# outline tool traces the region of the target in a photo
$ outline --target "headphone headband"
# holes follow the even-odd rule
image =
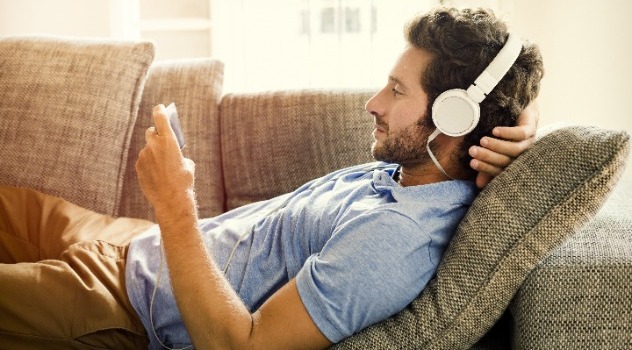
[[[496,56],[487,67],[467,90],[468,94],[472,99],[478,103],[482,102],[504,76],[515,62],[521,52],[522,44],[519,38],[514,33],[510,33],[507,41]]]

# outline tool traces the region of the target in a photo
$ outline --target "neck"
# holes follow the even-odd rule
[[[467,178],[467,173],[457,165],[459,161],[451,157],[458,148],[463,138],[448,137],[442,134],[439,129],[435,129],[428,137],[426,144],[426,148],[428,157],[423,163],[409,166],[402,165],[399,178],[399,184],[405,187],[408,186],[421,185],[456,179],[463,179]],[[437,137],[441,138],[444,152],[436,154],[431,150],[430,143]]]
[[[409,186],[423,185],[433,183],[449,180],[444,174],[437,170],[433,163],[415,166],[402,166],[400,169],[398,183],[404,187]]]
[[[399,171],[398,181],[400,185],[404,187],[429,184],[444,181],[453,180],[448,177],[435,166],[431,161],[428,161],[423,164],[408,166],[402,165]],[[452,166],[444,167],[447,172],[456,179],[467,179],[468,175],[461,169]],[[442,162],[440,163],[444,164],[446,163]]]

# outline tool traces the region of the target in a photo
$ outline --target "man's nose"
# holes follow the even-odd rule
[[[365,110],[375,117],[380,117],[384,114],[380,107],[379,100],[379,92],[378,92],[367,101],[365,105]]]

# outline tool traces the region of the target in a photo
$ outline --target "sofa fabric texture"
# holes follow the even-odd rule
[[[402,348],[443,349],[467,349],[482,337],[500,317],[531,270],[552,250],[581,229],[598,211],[621,176],[629,150],[629,134],[592,127],[570,127],[551,132],[539,139],[533,147],[518,158],[479,195],[462,221],[441,262],[435,278],[409,307],[390,319],[368,328],[337,345],[336,349],[361,348],[397,349]],[[556,309],[563,310],[567,305],[555,304]]]
[[[620,182],[609,200],[592,221],[587,224],[581,232],[566,241],[538,264],[521,287],[510,306],[514,319],[512,349],[627,349],[632,348],[632,272],[632,200],[632,187],[630,183]]]
[[[370,146],[372,141],[370,135],[374,120],[364,109],[364,104],[373,93],[366,91],[307,91],[282,91],[234,95],[228,94],[222,98],[221,115],[222,155],[224,170],[227,201],[226,205],[229,210],[245,204],[273,197],[293,190],[308,181],[338,169],[371,161]]]
[[[135,165],[140,151],[145,145],[145,130],[153,125],[152,110],[155,105],[175,102],[185,138],[184,156],[193,160],[196,164],[196,175],[195,184],[198,203],[198,210],[201,217],[212,217],[224,212],[224,190],[222,168],[220,153],[220,136],[219,105],[222,91],[223,75],[223,63],[215,59],[201,59],[178,60],[155,62],[150,68],[143,92],[137,119],[132,136],[126,170],[124,189],[125,196],[121,197],[121,207],[118,215],[123,216],[154,220],[153,211],[142,193],[136,176]]]
[[[154,57],[154,46],[147,43],[58,38],[54,37],[26,37],[0,39],[0,162],[0,181],[3,185],[24,186],[64,198],[86,208],[109,215],[116,215],[120,203],[132,129],[135,123],[146,73]]]

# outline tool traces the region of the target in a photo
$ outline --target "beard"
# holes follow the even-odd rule
[[[402,130],[391,132],[386,125],[379,120],[376,121],[378,125],[385,129],[386,138],[382,141],[376,139],[373,143],[371,148],[373,159],[389,163],[394,163],[407,167],[418,165],[427,162],[430,158],[427,151],[426,146],[427,141],[432,131],[426,124],[422,118],[414,124],[409,126]]]

